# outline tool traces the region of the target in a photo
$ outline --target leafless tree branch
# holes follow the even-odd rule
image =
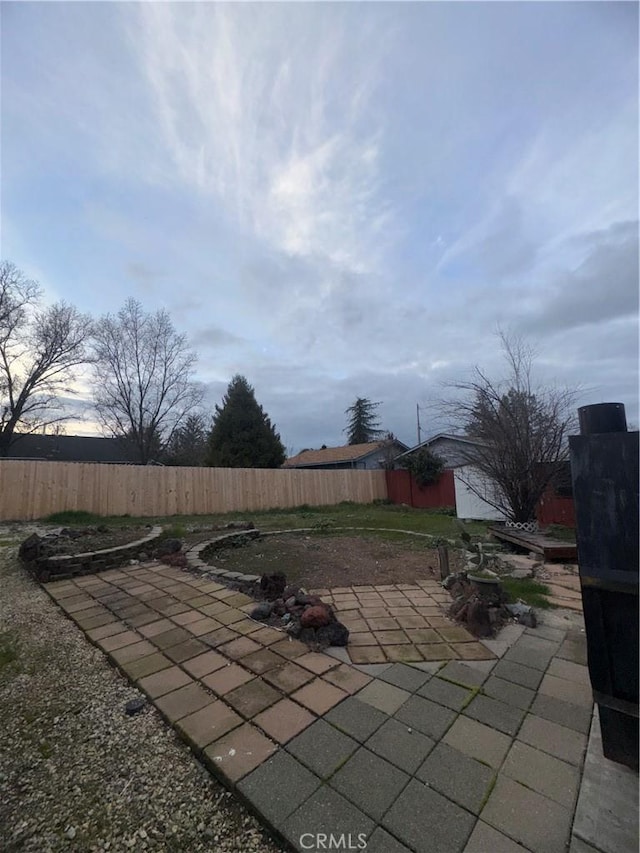
[[[6,456],[18,427],[24,432],[32,432],[67,418],[60,412],[59,397],[64,392],[69,393],[68,384],[74,377],[74,369],[87,361],[86,344],[91,331],[91,319],[66,303],[61,302],[38,311],[37,307],[42,294],[41,289],[36,282],[26,278],[22,272],[10,262],[0,262],[0,456]]]
[[[94,399],[99,418],[107,431],[130,441],[134,448],[138,461],[145,464],[160,454],[184,419],[202,400],[202,392],[192,379],[197,355],[189,348],[185,336],[177,333],[166,310],[147,315],[139,302],[130,298],[116,316],[106,315],[96,323],[94,338],[96,380]]]
[[[579,389],[535,385],[533,374],[535,351],[522,339],[499,332],[507,369],[503,380],[493,380],[477,366],[469,380],[453,383],[454,398],[445,401],[444,410],[450,420],[474,442],[465,453],[467,463],[472,466],[470,477],[460,476],[470,490],[513,521],[528,521],[534,517],[537,504],[544,491],[559,475],[561,462],[568,457],[567,437],[575,425],[575,407]]]

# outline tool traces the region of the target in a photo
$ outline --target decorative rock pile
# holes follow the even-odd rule
[[[252,618],[264,622],[269,625],[282,628],[291,636],[300,640],[315,650],[321,650],[331,646],[347,646],[350,631],[336,617],[332,608],[317,596],[309,595],[299,587],[288,585],[284,574],[278,573],[270,575],[262,575],[260,588],[265,600],[259,603],[250,614]]]
[[[481,638],[493,637],[501,627],[513,618],[529,627],[536,627],[536,617],[531,607],[521,604],[511,605],[506,603],[506,596],[498,578],[475,578],[464,571],[448,576],[443,582],[443,587],[449,591],[453,599],[447,614],[458,622],[463,623],[474,636]]]

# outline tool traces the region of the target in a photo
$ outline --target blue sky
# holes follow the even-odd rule
[[[63,298],[96,315],[116,311],[131,294],[149,310],[165,307],[199,353],[198,378],[206,386],[206,409],[210,413],[236,371],[246,375],[290,450],[343,443],[344,410],[358,395],[381,401],[383,426],[413,444],[417,402],[427,434],[440,428],[435,405],[445,383],[466,376],[475,363],[500,376],[497,325],[521,334],[537,348],[539,381],[582,386],[581,402],[623,401],[631,420],[638,422],[638,6],[634,3],[356,3],[350,4],[2,3],[2,255],[42,282],[49,299]],[[92,429],[89,408],[82,432]]]

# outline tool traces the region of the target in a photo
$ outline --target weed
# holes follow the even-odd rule
[[[174,523],[162,529],[161,539],[183,539],[187,534],[187,529],[185,525],[180,523]]]
[[[507,595],[509,602],[514,603],[520,600],[531,606],[541,609],[549,609],[553,607],[546,597],[551,594],[549,587],[533,580],[502,577],[501,583]]]
[[[43,520],[56,524],[70,525],[77,524],[90,524],[102,519],[100,516],[93,513],[81,510],[65,510],[48,516]]]

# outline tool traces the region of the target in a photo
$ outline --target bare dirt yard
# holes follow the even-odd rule
[[[289,582],[307,588],[329,588],[342,586],[408,583],[427,578],[439,578],[438,550],[426,547],[424,540],[396,533],[391,540],[372,534],[306,534],[302,533],[271,536],[249,541],[245,546],[212,552],[207,559],[210,564],[227,570],[259,575],[283,571]],[[462,556],[454,550],[450,550],[450,571],[457,571],[463,568]]]

